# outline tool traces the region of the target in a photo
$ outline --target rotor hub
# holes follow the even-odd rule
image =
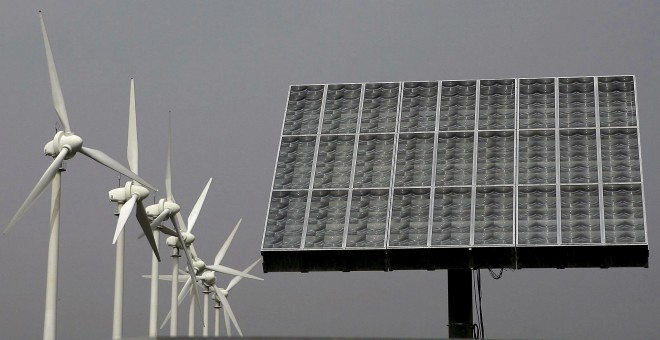
[[[57,156],[63,149],[68,149],[69,151],[65,158],[67,160],[73,157],[76,153],[82,149],[83,143],[82,138],[70,132],[60,131],[55,134],[55,135],[52,141],[49,141],[44,147],[44,151],[45,155],[53,157]]]
[[[149,206],[145,209],[147,214],[149,218],[154,219],[167,209],[169,209],[171,215],[177,214],[180,210],[180,206],[174,202],[168,201],[165,199],[160,199],[158,203]]]
[[[142,200],[149,195],[149,190],[138,183],[133,181],[128,181],[124,187],[115,189],[109,191],[109,197],[111,201],[119,203],[124,203],[128,201],[133,195],[138,195],[137,200]]]
[[[180,206],[177,204],[173,202],[161,199],[161,201],[159,201],[160,209],[161,209],[159,213],[160,213],[166,210],[165,209],[169,210],[171,215],[174,215],[180,211]]]

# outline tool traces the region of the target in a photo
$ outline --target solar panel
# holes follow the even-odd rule
[[[648,251],[634,76],[604,76],[596,77],[565,77],[311,85],[290,86],[262,246],[265,271],[377,270],[409,269],[648,266]]]

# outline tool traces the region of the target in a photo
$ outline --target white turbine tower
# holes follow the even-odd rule
[[[54,339],[56,334],[57,275],[61,186],[61,166],[64,160],[70,159],[78,152],[156,191],[156,189],[137,175],[101,151],[83,146],[82,138],[72,133],[68,119],[61,89],[58,78],[42,14],[39,11],[45,48],[54,107],[64,131],[57,132],[52,140],[45,145],[44,151],[46,155],[55,158],[4,230],[6,234],[27,211],[51,182],[52,184],[51,209],[50,227],[51,231],[49,244],[46,300],[43,339]]]
[[[185,224],[180,213],[180,206],[175,202],[172,191],[172,177],[171,160],[172,156],[171,135],[171,111],[169,117],[168,144],[168,149],[165,186],[166,190],[166,198],[160,200],[157,204],[151,205],[146,208],[147,215],[153,220],[150,226],[151,230],[157,230],[170,236],[165,243],[172,248],[173,268],[172,274],[175,279],[172,282],[172,304],[171,311],[174,321],[171,325],[170,330],[170,336],[176,336],[177,328],[176,322],[177,310],[176,298],[178,289],[177,284],[179,251],[183,250],[188,266],[188,270],[191,280],[195,281],[195,274],[192,257],[186,246],[195,240],[193,235],[182,232],[181,225],[185,230]],[[166,219],[170,219],[173,225],[173,229],[168,228],[160,224]],[[199,298],[195,287],[193,287],[193,293],[199,303]],[[157,274],[153,274],[154,280],[157,278]],[[154,273],[153,266],[152,273]]]
[[[217,253],[212,265],[208,265],[197,256],[193,245],[190,243],[191,251],[195,258],[193,264],[196,274],[196,279],[201,280],[207,294],[211,292],[210,289],[215,283],[215,272],[253,279],[259,280],[263,279],[250,274],[246,271],[241,271],[230,268],[220,264],[226,253],[242,220],[241,218],[235,226],[230,235]],[[194,289],[193,281],[188,277],[177,299],[177,305],[180,305],[191,289]],[[189,319],[189,336],[194,335],[192,326],[194,319],[194,309],[193,304],[195,300],[191,299],[191,305]],[[208,324],[208,295],[205,295],[204,308],[204,325]],[[210,180],[205,190],[195,206],[195,208],[201,208],[201,203],[210,183]],[[189,218],[190,229],[188,231],[189,236],[191,230],[194,225],[197,215],[190,214],[194,219]],[[163,328],[173,314],[168,313],[159,328]],[[166,280],[172,280],[174,276],[164,275],[159,278]],[[205,336],[208,328],[205,327]],[[183,282],[183,279],[176,280]],[[251,270],[253,266],[248,268]]]
[[[143,204],[143,200],[149,195],[149,191],[136,182],[128,181],[124,187],[111,190],[109,193],[110,200],[117,203],[119,215],[113,240],[116,245],[115,290],[113,314],[113,339],[120,339],[122,335],[123,293],[124,251],[125,234],[123,233],[123,229],[132,211],[136,206],[136,217],[143,231],[146,236],[153,251],[154,256],[160,261],[157,242],[150,228],[150,223]],[[130,170],[137,174],[138,172],[138,142],[134,79],[131,79],[130,83],[129,100],[129,117],[127,151],[127,157]]]

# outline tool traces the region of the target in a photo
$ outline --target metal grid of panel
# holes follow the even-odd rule
[[[445,250],[467,249],[469,258],[456,261],[477,268],[482,256],[502,256],[502,261],[482,262],[509,267],[647,265],[644,259],[620,263],[609,254],[648,253],[634,76],[604,76],[346,84],[290,86],[262,247],[265,268],[277,271],[276,259],[285,253],[298,254],[327,250],[349,262],[357,251],[378,250],[385,270],[416,267],[451,267],[443,258]],[[286,256],[290,270],[338,270],[308,263],[304,266]],[[542,256],[564,256],[564,261],[543,261]],[[595,253],[585,263],[575,256]],[[405,265],[413,256],[419,263]],[[605,263],[597,261],[599,256],[608,258]]]

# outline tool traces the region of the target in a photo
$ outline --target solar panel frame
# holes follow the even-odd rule
[[[636,80],[634,76],[594,76],[588,77],[556,77],[381,83],[358,83],[290,86],[278,153],[262,246],[265,271],[366,270],[425,269],[494,267],[567,267],[648,266],[648,231],[645,210]],[[300,137],[316,138],[308,188],[293,191],[306,191],[306,206],[299,247],[276,247],[266,242],[274,197],[291,189],[275,187],[284,140]],[[520,242],[520,193],[541,195],[554,187],[555,243]],[[467,189],[470,193],[469,244],[442,244],[436,234],[436,200]],[[339,192],[346,198],[341,246],[323,247],[307,247],[306,237],[318,237],[317,231],[326,237],[329,230],[309,230],[311,203]],[[320,187],[315,184],[321,143],[335,139],[353,140],[349,185]],[[471,183],[438,183],[440,143],[461,135],[468,138],[472,134],[472,156]],[[554,145],[546,151],[546,160],[554,158],[554,180],[540,183],[521,182],[521,138],[542,135],[548,142],[553,135]],[[365,145],[383,143],[389,153],[388,139],[392,141],[389,186],[370,186],[356,180],[360,152]],[[336,133],[326,129],[325,113],[330,87],[333,92],[332,107],[345,89],[352,108],[359,87],[359,101],[354,130],[350,126]],[[606,135],[608,152],[608,179],[615,179],[615,156],[618,134],[635,141],[635,145],[626,144],[629,149],[636,148],[636,157],[623,172],[634,173],[620,182],[604,182],[603,136],[606,132],[617,136]],[[312,134],[304,115],[299,125],[290,122],[293,91],[310,90],[313,103],[304,105],[315,109],[321,97],[318,120],[312,117],[307,120],[316,123],[316,133]],[[384,189],[388,192],[385,231],[382,246],[373,247],[373,225],[366,221],[355,220],[353,214],[376,214],[371,204],[379,202]],[[583,210],[573,211],[572,202],[561,199],[563,194],[576,199],[575,204],[588,204],[587,217],[598,215],[598,234],[595,243],[573,243],[572,233],[584,236]],[[595,141],[596,170],[593,177],[575,177],[578,183],[562,180],[562,164],[572,170],[587,154]],[[415,176],[419,164],[408,164],[420,153],[431,160],[430,179],[419,182]],[[614,205],[618,190],[630,191],[630,212],[617,212]],[[455,89],[460,96],[455,102],[457,116],[442,120],[443,111],[450,115],[452,98],[444,106],[445,93]],[[639,224],[615,224],[617,216],[633,216],[636,222],[642,214],[643,241],[639,242]],[[566,153],[561,146],[574,140],[587,148],[585,152]],[[525,97],[525,125],[521,127],[521,86],[530,91]],[[488,220],[485,214],[499,211],[500,224],[478,222],[476,218]],[[497,160],[491,165],[488,157],[512,157],[511,168],[501,168],[502,162]],[[428,107],[435,108],[434,130],[430,132]],[[632,96],[632,107],[621,110],[620,99]],[[475,106],[472,123],[465,119],[465,107]],[[402,113],[411,112],[402,130]],[[634,161],[639,165],[639,182],[634,171]],[[369,117],[363,115],[367,99],[369,103]],[[583,111],[592,114],[593,118],[579,116]],[[470,98],[470,86],[474,86],[473,104]],[[400,175],[412,178],[411,182],[402,181]],[[395,116],[393,111],[393,97],[397,98]],[[498,170],[503,176],[493,176],[492,169]],[[587,173],[594,160],[587,159]],[[477,193],[484,199],[483,203],[477,203]],[[355,241],[371,237],[370,243]],[[590,197],[597,195],[597,208]],[[429,147],[431,137],[433,152],[425,152]],[[609,120],[601,127],[601,116]],[[320,207],[319,212],[329,211],[329,207]],[[577,112],[577,119],[565,112]],[[616,243],[631,238],[634,242]],[[635,205],[640,195],[641,207]],[[456,258],[447,261],[448,253]],[[614,217],[606,220],[605,212]],[[389,117],[395,117],[393,128]],[[632,228],[632,237],[625,228]],[[600,111],[601,103],[608,108]],[[566,126],[566,121],[578,124]],[[299,128],[287,130],[287,125]]]

